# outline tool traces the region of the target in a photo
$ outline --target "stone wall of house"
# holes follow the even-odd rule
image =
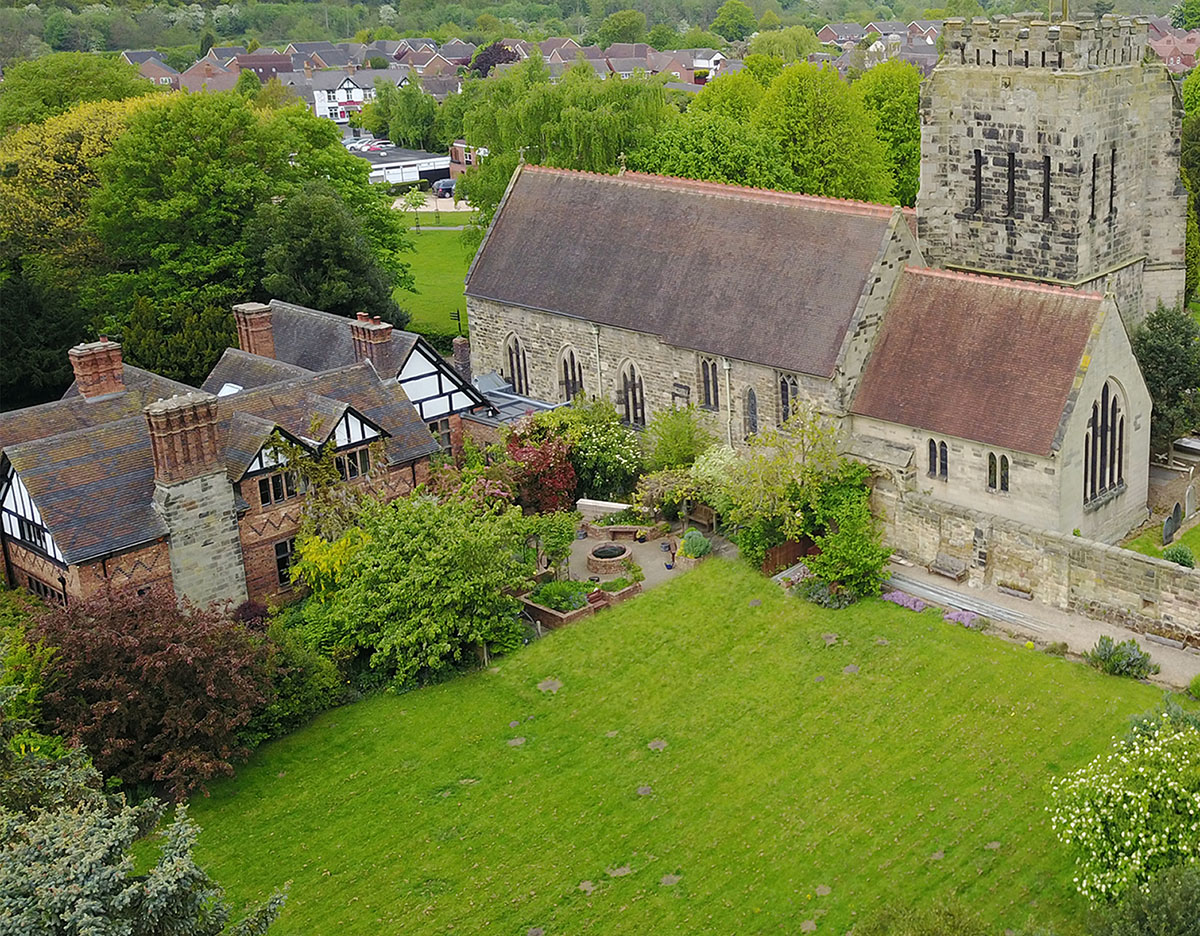
[[[1011,522],[981,512],[956,508],[913,494],[903,496],[882,488],[875,488],[873,505],[884,523],[885,542],[905,558],[926,567],[942,553],[968,563],[970,586],[1003,585],[1029,592],[1038,602],[1147,633],[1154,633],[1200,645],[1200,572],[1096,541]]]
[[[947,54],[922,90],[922,160],[918,220],[922,248],[930,264],[1002,272],[1077,285],[1103,278],[1116,295],[1127,324],[1134,324],[1160,299],[1172,305],[1182,298],[1186,196],[1178,173],[1182,109],[1174,84],[1162,64],[1144,62],[1135,52],[1145,44],[1145,25],[1111,23],[1096,29],[1067,23],[1054,27],[1008,21],[990,24],[947,23]],[[982,158],[981,205],[975,208],[976,150]],[[1015,205],[1008,210],[1008,170],[1010,153],[1013,159]],[[1049,206],[1044,203],[1044,158],[1050,158]],[[1133,263],[1128,275],[1107,275]]]
[[[233,492],[222,465],[216,471],[171,483],[155,482],[154,504],[170,531],[169,550],[172,578],[176,595],[201,606],[213,601],[244,602],[248,596]]]

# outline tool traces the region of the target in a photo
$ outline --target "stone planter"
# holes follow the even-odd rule
[[[625,588],[615,592],[603,592],[609,604],[613,605],[618,604],[641,593],[642,589],[642,582],[635,582]]]
[[[565,612],[560,612],[536,603],[529,598],[529,594],[518,596],[527,613],[542,626],[548,629],[555,629],[589,616],[595,613],[595,608],[589,603],[580,608]]]
[[[596,575],[607,576],[616,576],[622,572],[624,561],[632,559],[632,552],[630,547],[613,542],[599,543],[590,550],[586,559],[586,565],[589,571]]]
[[[695,568],[708,557],[707,556],[698,558],[689,557],[677,553],[674,565],[677,570],[682,571],[688,571]]]

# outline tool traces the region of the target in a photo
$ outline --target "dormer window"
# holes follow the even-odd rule
[[[368,449],[364,447],[335,456],[335,465],[340,476],[345,481],[367,476],[370,471],[370,461]]]
[[[303,491],[303,485],[295,472],[280,472],[258,479],[261,506],[266,507],[299,496]]]

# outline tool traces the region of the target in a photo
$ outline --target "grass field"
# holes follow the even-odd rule
[[[742,565],[715,560],[615,610],[560,631],[481,672],[400,696],[381,695],[324,715],[309,727],[259,751],[237,776],[193,803],[192,815],[203,826],[197,856],[238,902],[262,897],[284,880],[293,880],[290,900],[273,934],[497,933],[524,936],[532,926],[553,934],[796,933],[810,919],[821,933],[841,933],[884,901],[927,903],[955,891],[1000,931],[1034,918],[1076,935],[1086,906],[1071,888],[1072,864],[1051,833],[1045,811],[1049,780],[1104,751],[1131,714],[1155,707],[1159,690],[944,623],[935,611],[921,615],[875,600],[835,613],[800,603]],[[555,693],[538,689],[550,677],[562,684]]]
[[[1151,557],[1161,558],[1163,550],[1161,522],[1145,531],[1135,538],[1125,543],[1123,547]],[[1189,547],[1200,564],[1200,523],[1189,529],[1175,539],[1173,543],[1181,543]]]
[[[405,260],[412,266],[417,294],[398,289],[395,293],[396,302],[411,312],[410,330],[425,333],[429,332],[454,334],[458,329],[450,317],[451,310],[458,309],[464,314],[463,329],[466,333],[465,304],[463,293],[464,280],[472,256],[462,245],[459,231],[420,231],[409,229],[415,245],[415,253],[406,255]]]

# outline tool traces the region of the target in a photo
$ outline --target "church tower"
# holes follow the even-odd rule
[[[1160,300],[1171,306],[1183,298],[1187,196],[1179,174],[1182,106],[1173,80],[1162,64],[1146,62],[1147,25],[1107,16],[1098,23],[949,19],[944,26],[945,54],[922,90],[922,162],[917,214],[922,253],[931,265],[1028,279],[1115,295],[1124,322],[1131,328]]]

